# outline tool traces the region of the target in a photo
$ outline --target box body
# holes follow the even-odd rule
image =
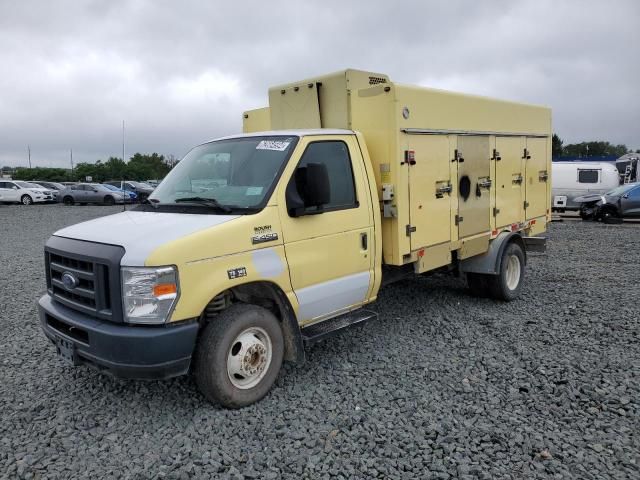
[[[461,259],[485,252],[490,241],[503,231],[523,230],[525,234],[534,235],[546,229],[551,207],[550,177],[551,169],[551,112],[549,108],[393,83],[385,75],[354,70],[345,71],[270,88],[268,109],[245,112],[244,132],[298,128],[342,128],[359,131],[363,134],[373,167],[383,215],[382,222],[383,258],[385,264],[398,265],[414,262],[419,272],[450,264],[454,255]]]

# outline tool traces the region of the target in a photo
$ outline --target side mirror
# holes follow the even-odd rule
[[[624,199],[628,199],[629,198],[629,194],[627,193],[626,192],[623,196]]]
[[[325,164],[315,163],[310,163],[305,167],[299,167],[287,187],[286,194],[287,208],[290,216],[295,217],[312,214],[323,213],[322,206],[330,202],[330,185],[328,171]],[[309,211],[306,210],[315,206],[315,210]]]
[[[12,188],[14,190],[18,190],[18,187],[14,185]]]

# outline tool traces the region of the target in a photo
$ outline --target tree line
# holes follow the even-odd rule
[[[58,181],[84,181],[90,176],[93,182],[102,182],[110,180],[136,180],[161,179],[179,162],[172,154],[167,157],[156,153],[148,154],[135,153],[127,162],[117,157],[110,157],[105,161],[99,160],[94,163],[80,162],[72,169],[37,167],[31,168],[19,167],[9,172],[15,180],[25,180]],[[3,166],[3,172],[7,172],[8,168]]]
[[[563,140],[556,134],[553,134],[552,141],[552,155],[554,158],[563,157],[593,157],[612,156],[619,157],[632,152],[625,144],[614,145],[606,141],[591,141],[565,145]],[[640,149],[636,152],[640,153]]]

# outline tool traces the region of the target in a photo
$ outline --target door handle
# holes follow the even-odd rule
[[[492,182],[490,179],[485,179],[478,182],[478,187],[481,188],[490,189]]]
[[[360,235],[361,247],[363,251],[369,250],[368,249],[368,237],[367,233],[361,233]]]

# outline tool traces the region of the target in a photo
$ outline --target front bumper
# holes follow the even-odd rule
[[[197,321],[181,322],[177,325],[147,326],[135,326],[103,321],[69,308],[54,300],[47,293],[38,302],[40,322],[45,334],[57,347],[62,356],[76,365],[85,364],[105,371],[115,376],[125,378],[164,379],[188,373],[196,341],[199,326]]]

